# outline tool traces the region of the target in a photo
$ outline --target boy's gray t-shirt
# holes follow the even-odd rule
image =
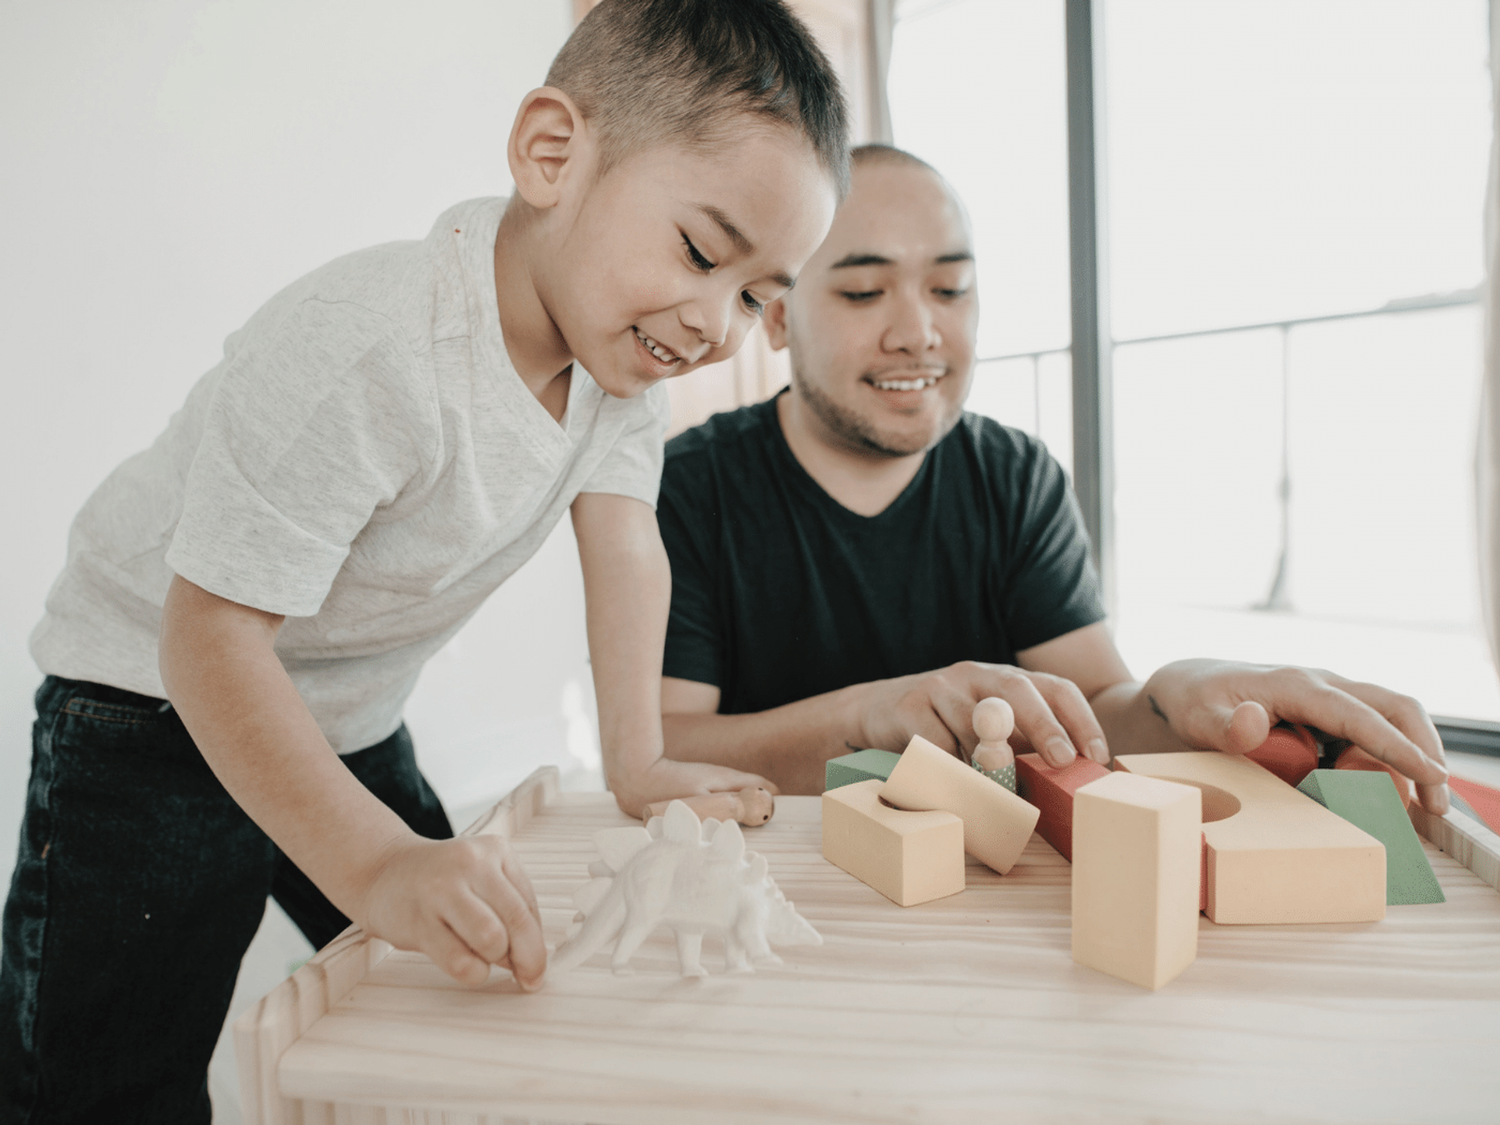
[[[492,261],[503,198],[463,202],[442,215],[424,241],[387,244],[339,258],[281,291],[226,341],[224,359],[202,378],[154,445],[121,464],[90,497],[71,528],[67,561],[30,643],[43,672],[163,697],[157,642],[163,599],[174,572],[219,596],[286,617],[275,650],[333,747],[343,754],[374,744],[393,732],[422,665],[539,546],[579,492],[604,492],[656,502],[667,410],[664,387],[629,400],[610,397],[576,364],[562,423],[554,421],[510,366],[498,318]]]

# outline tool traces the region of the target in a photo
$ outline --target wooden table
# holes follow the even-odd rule
[[[714,938],[705,943],[706,980],[680,980],[669,935],[654,936],[634,959],[635,975],[613,976],[605,954],[525,995],[500,970],[478,991],[453,984],[427,961],[351,931],[316,956],[235,1025],[248,1122],[370,1125],[486,1125],[526,1118],[604,1123],[917,1122],[1415,1122],[1500,1123],[1500,840],[1469,818],[1413,816],[1422,832],[1454,854],[1428,849],[1448,902],[1391,908],[1382,923],[1310,926],[1216,926],[1202,918],[1198,961],[1156,994],[1074,964],[1070,958],[1069,865],[1038,836],[1005,878],[971,862],[964,894],[904,910],[821,859],[818,799],[780,798],[773,821],[746,834],[787,896],[824,936],[824,946],[783,948],[784,964],[749,975],[723,975]],[[536,887],[550,947],[573,916],[571,893],[586,880],[594,830],[630,823],[606,794],[561,794],[552,768],[538,771],[472,829],[512,838]]]

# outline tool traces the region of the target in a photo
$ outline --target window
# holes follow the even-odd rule
[[[1186,0],[1116,0],[1102,5],[1103,116],[1113,350],[1117,637],[1128,662],[1141,674],[1174,657],[1198,654],[1321,665],[1413,693],[1434,712],[1500,719],[1500,692],[1480,629],[1470,480],[1480,361],[1481,208],[1490,133],[1486,3],[1481,0],[1275,0],[1254,4],[1204,4]],[[895,140],[945,170],[974,213],[985,321],[971,407],[1041,435],[1066,466],[1070,463],[1064,20],[1063,0],[915,0],[898,8],[889,85]]]

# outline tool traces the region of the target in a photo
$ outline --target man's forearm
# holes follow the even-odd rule
[[[823,790],[825,761],[859,749],[858,688],[845,688],[762,712],[728,715],[706,712],[666,713],[662,718],[667,757],[677,760],[708,762],[761,774],[789,794],[820,794]]]
[[[1111,685],[1095,694],[1089,702],[1105,734],[1111,757],[1128,754],[1173,752],[1191,749],[1174,734],[1159,703],[1153,698],[1146,685],[1137,681],[1126,681]]]

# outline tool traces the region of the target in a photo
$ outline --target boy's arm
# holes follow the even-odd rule
[[[171,701],[215,775],[244,810],[338,908],[368,932],[400,948],[424,952],[453,977],[469,985],[484,983],[492,963],[510,968],[524,988],[538,987],[547,959],[534,895],[523,869],[502,839],[487,836],[438,841],[420,838],[350,773],[329,745],[272,649],[283,618],[221,598],[175,576],[164,605],[160,647],[161,674]]]
[[[649,802],[756,786],[777,790],[765,777],[715,765],[672,761],[662,756],[661,671],[671,587],[670,570],[652,507],[638,499],[607,493],[581,493],[570,508],[584,577],[589,649],[595,683],[605,780],[623,811],[638,817]]]

